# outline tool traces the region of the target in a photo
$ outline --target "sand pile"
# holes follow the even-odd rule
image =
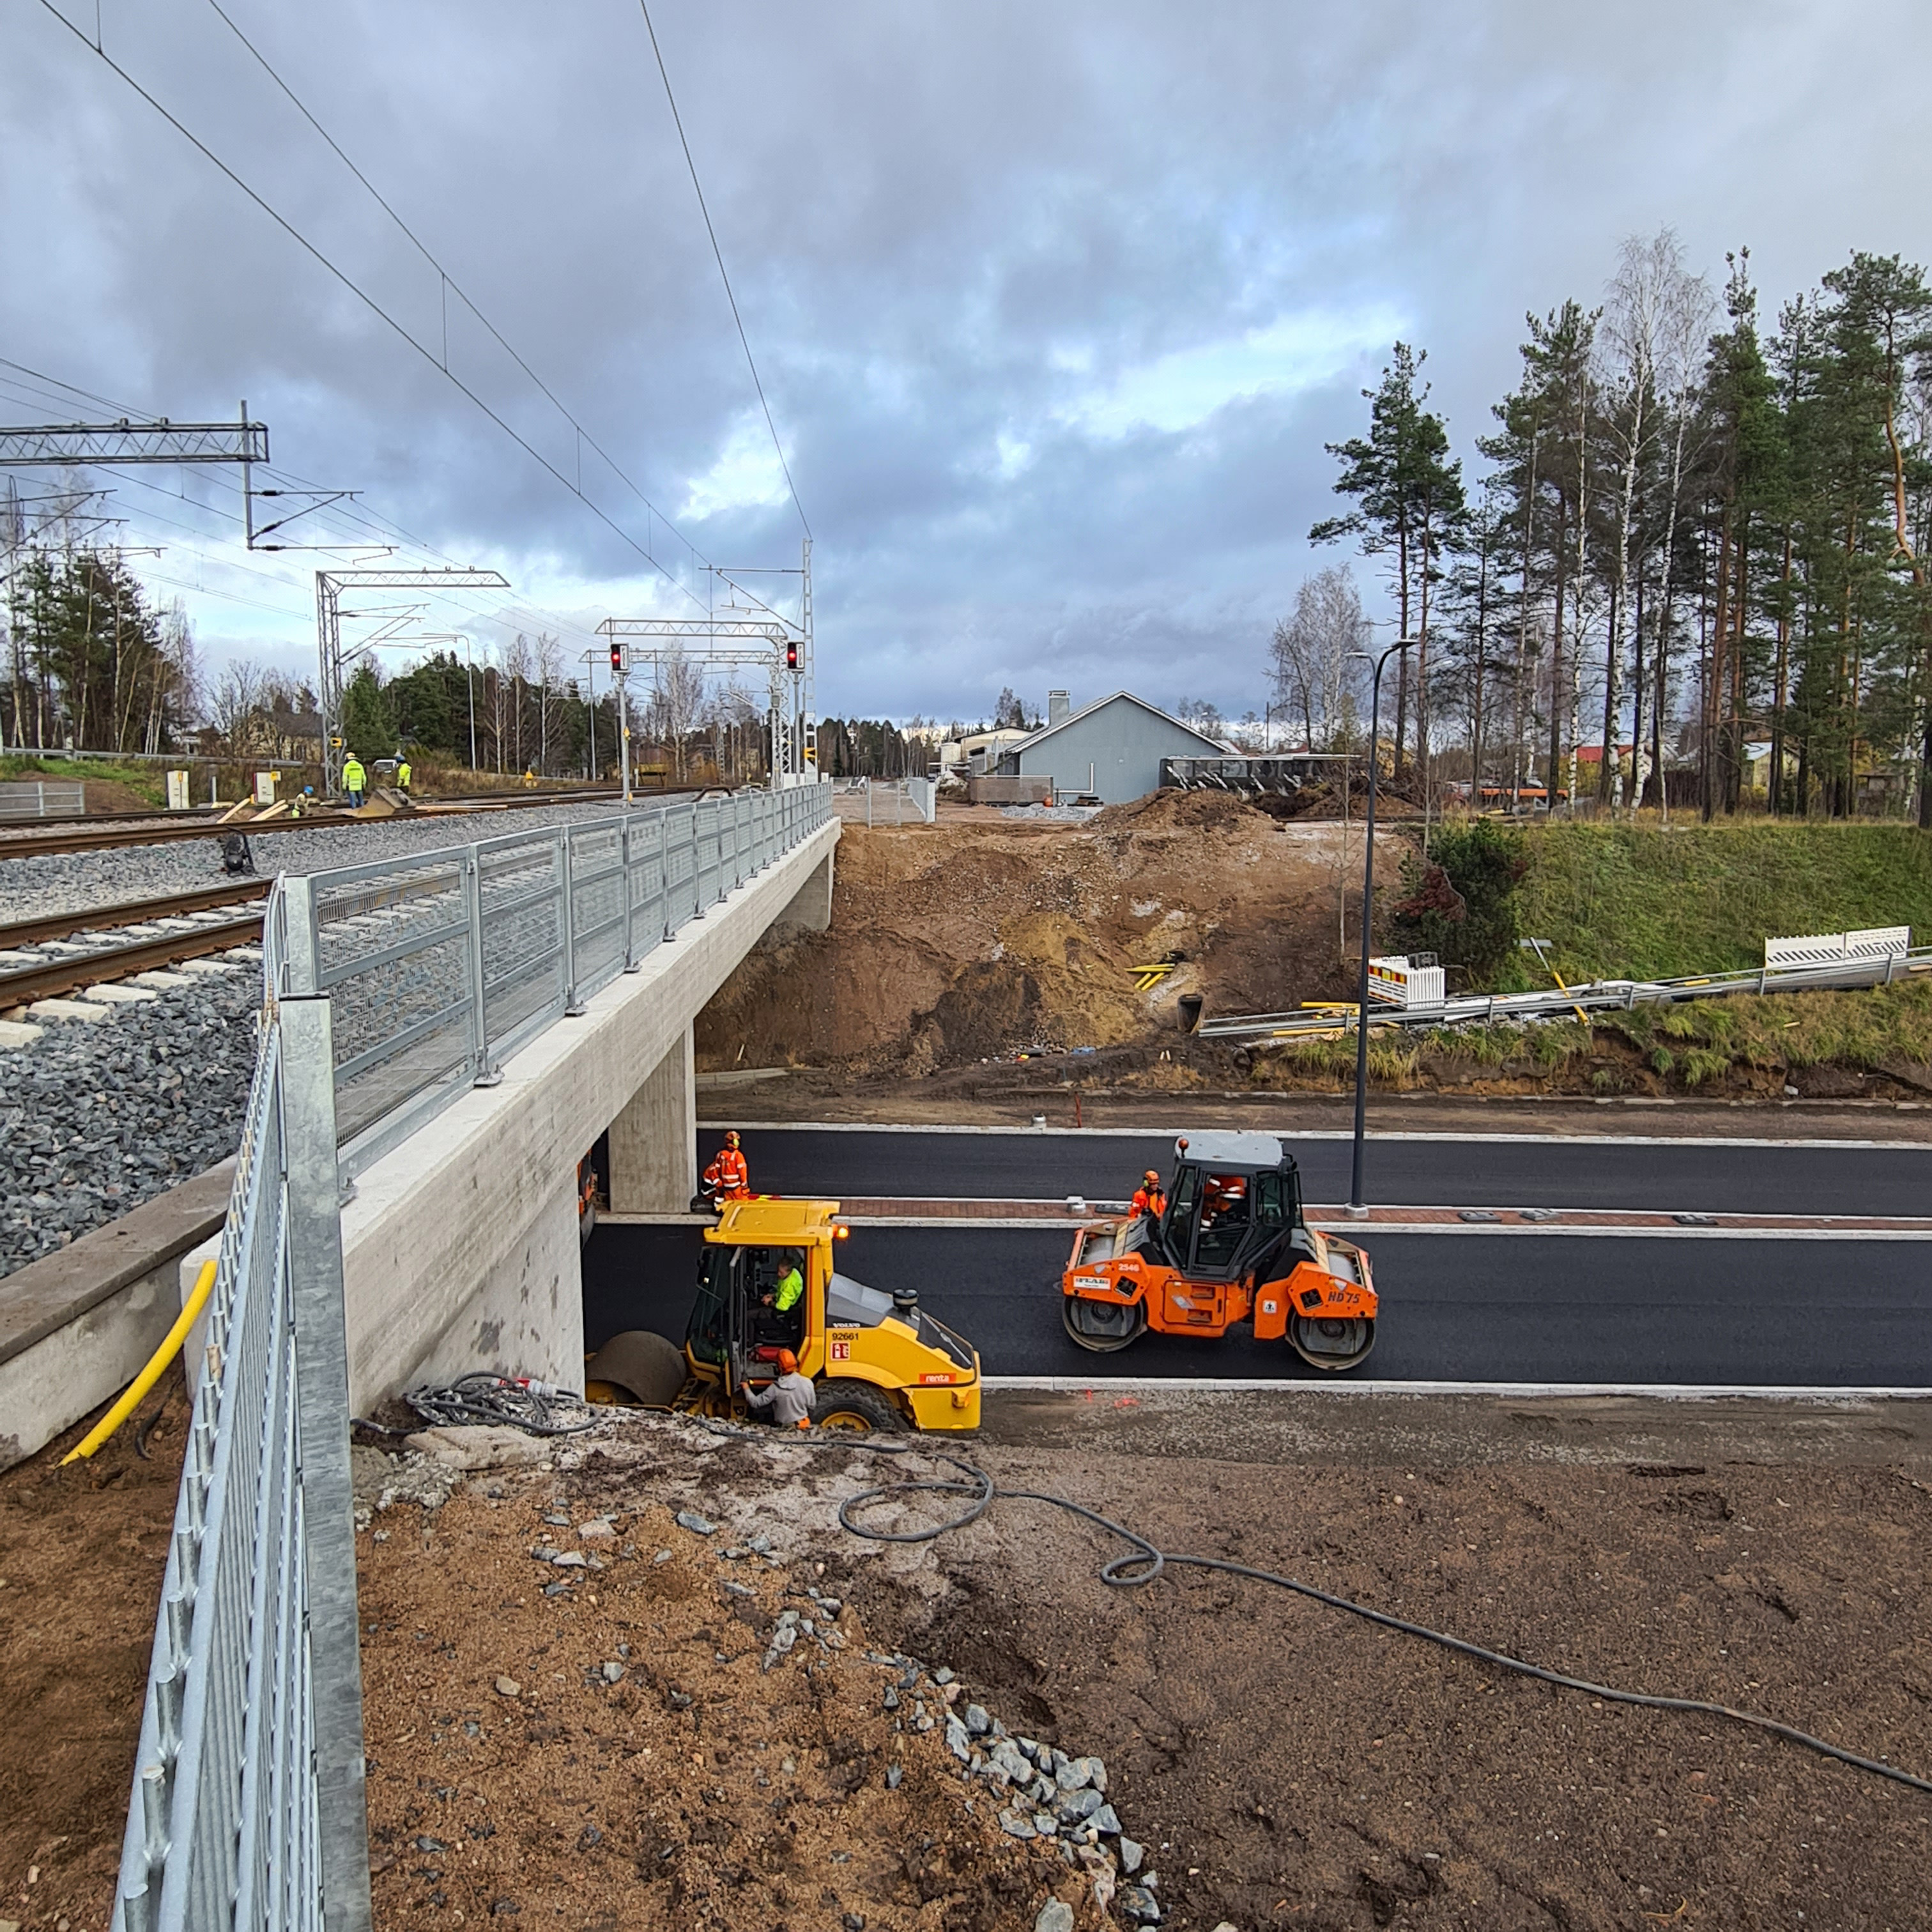
[[[1120,1047],[1173,1033],[1178,998],[1199,992],[1211,1012],[1274,1008],[1338,991],[1337,890],[1360,865],[1360,831],[1330,824],[1285,824],[1226,795],[1162,793],[1102,812],[1082,825],[960,823],[874,830],[848,825],[838,852],[832,929],[776,943],[748,958],[698,1020],[696,1044],[700,1069],[796,1064],[919,1075],[1034,1048]],[[1133,968],[1171,959],[1175,970],[1150,992],[1138,992]]]

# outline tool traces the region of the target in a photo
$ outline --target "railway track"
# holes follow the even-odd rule
[[[97,819],[68,825],[56,831],[14,833],[0,828],[0,860],[80,853],[141,844],[155,844],[260,832],[263,834],[351,827],[428,818],[451,817],[565,804],[610,802],[619,796],[614,788],[479,795],[468,798],[424,800],[412,812],[388,818],[363,818],[345,812],[321,809],[296,819],[284,816],[263,822],[200,817],[193,823],[130,814],[130,822]]]
[[[252,882],[0,926],[0,1015],[70,994],[259,942],[263,915],[259,907],[237,914],[230,908],[266,898],[268,881]]]

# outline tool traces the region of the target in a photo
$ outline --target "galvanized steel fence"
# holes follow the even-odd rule
[[[327,1000],[268,1000],[218,1269],[162,1591],[113,1916],[116,1932],[204,1932],[204,1928],[314,1928],[361,1932],[370,1922],[334,1121]],[[268,982],[278,976],[278,919],[267,921]]]
[[[334,869],[286,881],[285,993],[327,995],[332,1002],[344,1178],[353,1176],[410,1136],[472,1085],[494,1084],[505,1060],[562,1016],[580,1012],[590,998],[622,973],[638,970],[652,950],[824,824],[832,814],[825,784],[610,814],[392,860]]]
[[[219,1259],[160,1606],[112,1919],[115,1932],[367,1932],[370,1920],[340,1222],[343,1177],[412,1132],[470,1084],[494,1081],[504,1058],[827,820],[824,785],[610,817],[278,884],[264,919],[265,998],[257,1058]]]

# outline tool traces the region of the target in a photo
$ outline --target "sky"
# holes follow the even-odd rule
[[[0,419],[21,424],[110,412],[20,368],[140,414],[265,420],[280,481],[363,493],[316,520],[333,540],[386,529],[395,553],[246,554],[229,470],[97,471],[157,595],[184,599],[205,652],[314,674],[314,570],[332,563],[453,562],[500,570],[512,590],[422,596],[418,632],[556,631],[574,659],[605,616],[701,615],[722,567],[796,570],[811,528],[818,708],[824,714],[982,718],[1000,690],[1210,700],[1234,717],[1264,704],[1268,637],[1304,577],[1348,552],[1310,548],[1308,529],[1338,507],[1327,443],[1362,430],[1372,385],[1397,338],[1415,344],[1470,475],[1490,406],[1515,380],[1526,311],[1600,300],[1622,238],[1668,226],[1720,286],[1726,250],[1748,245],[1766,314],[1858,248],[1932,260],[1932,212],[1915,156],[1932,13],[1920,0],[1498,0],[1178,4],[658,0],[651,18],[798,500],[785,484],[638,5],[607,0],[536,7],[490,0],[0,0]],[[99,47],[274,212],[257,204],[96,52]],[[796,610],[796,575],[742,577],[774,605]],[[1373,560],[1354,560],[1372,613],[1384,610]]]

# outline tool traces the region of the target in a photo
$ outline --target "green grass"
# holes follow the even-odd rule
[[[1678,976],[1761,964],[1765,938],[1909,923],[1918,938],[1932,942],[1932,834],[1898,824],[1778,824],[1760,821],[1733,826],[1640,826],[1563,822],[1534,828],[1526,836],[1530,866],[1519,890],[1522,932],[1555,941],[1555,964],[1566,978]],[[1515,985],[1543,984],[1532,956],[1522,956]]]
[[[120,762],[106,757],[51,758],[32,754],[0,754],[0,779],[46,778],[70,781],[112,782],[124,787],[150,803],[164,806],[166,795],[165,768],[156,765]]]

